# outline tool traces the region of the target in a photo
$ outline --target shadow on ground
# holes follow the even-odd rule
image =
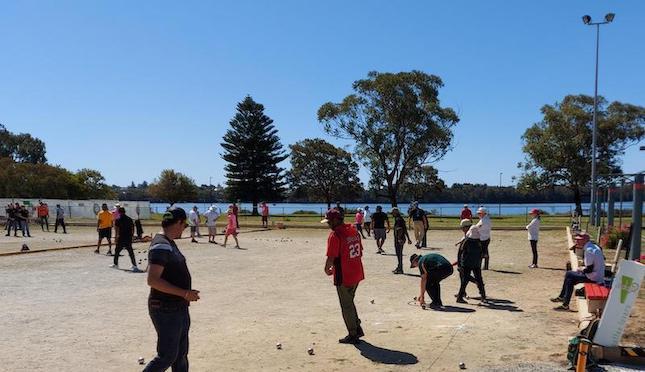
[[[362,356],[376,363],[396,365],[408,365],[417,364],[418,360],[416,356],[410,353],[394,350],[392,350],[376,346],[364,340],[354,346],[360,351]]]

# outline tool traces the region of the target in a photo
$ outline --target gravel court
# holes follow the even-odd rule
[[[322,271],[327,231],[294,229],[240,234],[242,250],[182,240],[178,244],[187,257],[195,288],[201,291],[202,299],[190,307],[192,317],[190,362],[193,370],[202,371],[263,369],[268,370],[456,370],[462,360],[470,370],[514,365],[528,361],[564,367],[567,339],[576,332],[577,314],[552,312],[548,299],[560,288],[565,260],[563,232],[543,232],[540,244],[542,266],[549,269],[529,270],[530,252],[524,231],[494,231],[491,246],[491,269],[484,276],[489,297],[502,300],[495,309],[460,304],[455,312],[424,311],[408,303],[418,294],[419,278],[411,275],[392,276],[396,258],[374,254],[375,246],[372,240],[365,241],[364,260],[366,279],[359,287],[356,302],[366,333],[365,342],[357,347],[337,344],[337,339],[345,334],[335,289]],[[141,355],[148,361],[155,353],[155,333],[147,314],[145,275],[107,268],[112,258],[94,254],[92,248],[0,257],[0,286],[2,293],[0,328],[0,357],[3,361],[0,370],[132,371],[141,370],[136,359]],[[453,261],[456,254],[453,244],[459,237],[459,231],[430,231],[429,245]],[[458,289],[458,276],[454,275],[441,285],[444,304],[457,307],[453,295]],[[120,257],[121,268],[130,268],[128,256]],[[147,250],[148,243],[135,244],[135,252]],[[405,246],[406,258],[417,250],[412,246]],[[393,252],[390,238],[386,243],[388,254]],[[468,286],[469,294],[476,295],[476,287]],[[283,350],[276,350],[275,342],[282,342]],[[314,356],[306,354],[309,347],[314,349]],[[409,274],[417,274],[418,270],[406,269]]]

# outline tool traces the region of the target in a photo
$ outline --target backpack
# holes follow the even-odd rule
[[[600,319],[594,317],[584,329],[580,331],[578,335],[572,338],[569,342],[567,352],[567,359],[570,364],[569,370],[575,369],[579,355],[579,346],[581,342],[588,342],[590,345],[586,357],[587,359],[586,368],[589,369],[598,365],[596,360],[594,360],[591,354],[591,345],[593,345],[592,341],[594,337],[598,327]]]

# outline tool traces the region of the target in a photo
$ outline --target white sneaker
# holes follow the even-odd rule
[[[144,272],[140,270],[137,266],[133,266],[131,270],[133,271],[131,272],[139,273]]]
[[[111,264],[109,267],[111,268],[118,269],[118,266],[114,264]]]

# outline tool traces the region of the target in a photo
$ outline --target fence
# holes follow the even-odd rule
[[[106,203],[111,210],[117,202],[125,208],[127,214],[134,217],[138,216],[142,219],[146,219],[150,218],[150,202],[146,201],[127,201],[105,200],[69,200],[47,199],[14,198],[10,199],[0,199],[0,216],[6,218],[6,212],[5,208],[9,203],[16,203],[27,206],[30,212],[30,216],[33,218],[37,217],[36,209],[41,201],[48,205],[50,218],[54,218],[56,214],[56,205],[60,205],[63,209],[65,213],[65,218],[96,218],[96,214],[100,211],[101,204]]]

